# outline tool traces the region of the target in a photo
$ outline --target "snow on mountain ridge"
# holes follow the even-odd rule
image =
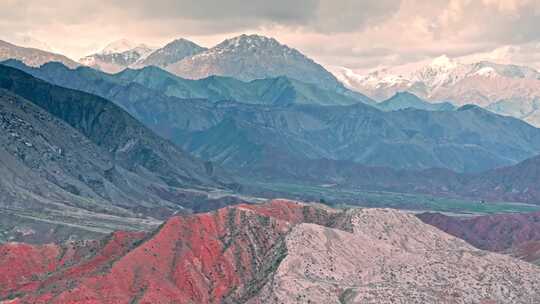
[[[156,66],[164,68],[185,58],[198,54],[207,50],[207,48],[198,45],[191,41],[181,38],[175,40],[156,50],[150,53],[139,60],[131,68],[139,68],[149,66]]]
[[[359,75],[350,70],[339,68],[333,69],[335,75],[350,88],[363,92],[370,97],[380,101],[388,99],[397,92],[408,91],[430,102],[445,101],[450,101],[457,106],[472,104],[487,108],[497,113],[521,119],[540,127],[540,111],[531,106],[540,96],[540,72],[530,67],[484,61],[468,62],[464,60],[441,56],[431,61],[375,70],[363,75]]]
[[[78,66],[78,64],[66,56],[29,47],[24,47],[13,44],[6,41],[0,40],[0,61],[12,59],[18,60],[30,66],[40,66],[48,62],[60,62],[69,67],[74,68]]]
[[[259,35],[248,35],[244,34],[239,36],[227,39],[205,52],[193,56],[193,58],[200,57],[212,57],[227,53],[236,54],[251,51],[258,49],[272,50],[272,52],[283,56],[294,55],[304,57],[300,52],[283,44],[279,43],[276,39]]]
[[[126,39],[120,39],[109,44],[101,51],[91,55],[89,55],[79,60],[81,64],[102,70],[106,72],[113,73],[119,72],[139,61],[143,60],[152,53],[155,49],[144,44],[140,44],[134,43]]]
[[[496,74],[496,72],[494,68],[490,67],[483,67],[474,72],[475,75],[485,76],[489,77],[490,76],[495,76]]]
[[[430,64],[431,67],[435,68],[439,68],[445,70],[451,70],[457,67],[458,63],[456,60],[451,59],[446,55],[442,55],[438,57],[434,58]]]
[[[146,52],[150,52],[155,49],[144,44],[134,43],[126,39],[121,39],[116,41],[109,43],[103,50],[98,53],[100,54],[107,55],[119,53],[122,53],[133,50],[146,53]]]
[[[487,61],[481,61],[468,63],[443,55],[428,62],[399,66],[374,70],[365,74],[357,74],[353,71],[345,68],[335,68],[334,71],[338,78],[346,83],[350,83],[352,78],[356,84],[353,88],[369,93],[373,88],[387,87],[397,84],[402,84],[406,83],[410,86],[420,83],[426,86],[429,91],[434,91],[443,86],[448,86],[456,83],[468,77],[476,75],[494,77],[519,78],[540,80],[540,73],[534,69],[529,67],[507,64],[499,64]],[[395,92],[393,92],[384,98],[376,96],[371,96],[377,99],[385,99],[392,96]],[[428,99],[430,96],[421,96]]]
[[[227,39],[215,46],[205,51],[183,59],[178,62],[167,67],[168,71],[184,78],[195,79],[202,79],[213,75],[233,77],[245,81],[273,77],[285,76],[311,84],[315,84],[324,89],[343,90],[343,85],[329,72],[323,67],[297,50],[279,42],[275,39],[258,35],[248,35],[244,34],[233,38]]]

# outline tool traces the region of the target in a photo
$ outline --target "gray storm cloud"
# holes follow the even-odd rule
[[[443,54],[458,56],[491,51],[500,46],[533,44],[540,40],[540,1],[536,0],[297,0],[247,0],[200,0],[196,1],[178,0],[96,0],[92,1],[58,0],[53,2],[41,0],[0,0],[0,39],[16,41],[17,37],[30,36],[45,42],[58,50],[76,58],[101,47],[112,40],[125,37],[132,40],[158,45],[177,37],[187,37],[208,46],[226,37],[244,32],[256,32],[274,37],[305,52],[323,63],[361,68],[383,64],[397,64]]]
[[[192,1],[182,0],[170,0],[154,1],[136,0],[130,1],[130,5],[124,8],[140,18],[179,20],[188,20],[198,28],[191,28],[192,31],[209,30],[213,32],[227,30],[243,30],[259,26],[284,25],[305,27],[322,32],[348,32],[358,30],[365,26],[381,20],[398,11],[401,0],[360,1],[356,0],[298,0],[294,1],[286,0],[254,0],[250,1],[240,0],[217,1],[207,0]],[[116,0],[109,3],[119,8],[125,7],[125,1]]]

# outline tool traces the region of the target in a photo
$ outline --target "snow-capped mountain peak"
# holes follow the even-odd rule
[[[458,65],[458,62],[455,60],[450,58],[446,55],[442,55],[438,57],[437,57],[431,61],[429,65],[430,67],[445,70],[451,70],[455,69]]]
[[[111,73],[115,73],[121,71],[126,68],[145,58],[154,51],[154,49],[144,44],[140,44],[134,43],[126,39],[122,39],[117,41],[116,41],[109,44],[101,51],[95,54],[90,55],[80,59],[80,63],[84,65],[89,66]]]
[[[171,64],[173,64],[187,57],[189,57],[205,51],[208,49],[203,47],[191,41],[187,40],[183,38],[179,38],[167,44],[163,47],[156,50],[144,58],[138,61],[135,65],[135,67],[140,67],[152,65],[164,68]]]
[[[110,43],[101,51],[98,53],[105,55],[113,54],[118,53],[122,53],[140,47],[145,47],[145,45],[144,44],[140,44],[134,43],[126,39],[121,39]]]
[[[376,70],[361,76],[348,69],[333,69],[335,75],[349,87],[364,93],[370,97],[380,101],[388,99],[398,92],[403,91],[409,91],[423,99],[433,102],[450,101],[457,106],[472,104],[487,108],[499,114],[513,116],[527,121],[540,127],[540,110],[534,107],[533,103],[540,100],[540,72],[530,67],[482,61],[470,62],[442,56],[416,65],[400,66]]]
[[[225,40],[208,51],[200,55],[210,56],[224,54],[242,54],[248,52],[252,52],[270,54],[274,56],[291,56],[304,57],[300,52],[285,45],[280,43],[276,39],[255,34],[251,35],[242,34],[242,35]]]
[[[250,35],[242,34],[242,35],[228,39],[217,45],[216,48],[233,48],[237,49],[242,48],[251,48],[265,46],[282,46],[279,42],[273,38],[263,36],[254,34]]]
[[[492,77],[496,75],[497,74],[496,70],[492,67],[486,66],[487,67],[483,67],[474,72],[475,75],[483,76],[488,77]]]
[[[168,71],[185,78],[200,79],[215,75],[235,77],[241,80],[248,81],[263,78],[285,76],[311,84],[315,84],[326,89],[343,89],[342,84],[330,73],[321,66],[297,50],[279,42],[276,39],[258,35],[243,35],[228,39],[205,51],[184,59],[167,67]]]

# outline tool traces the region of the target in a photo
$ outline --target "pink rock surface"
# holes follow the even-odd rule
[[[260,205],[240,205],[202,214],[173,217],[151,235],[119,232],[102,242],[85,242],[72,247],[7,244],[0,247],[0,302],[11,303],[300,303],[491,303],[540,303],[540,268],[507,256],[481,251],[456,238],[422,222],[413,215],[390,209],[359,209],[343,211],[316,205],[306,205],[291,201],[278,200]]]

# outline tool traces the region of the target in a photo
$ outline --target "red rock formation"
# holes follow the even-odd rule
[[[57,257],[60,255],[60,248],[53,245],[36,246],[13,243],[0,247],[0,298],[5,298],[11,295],[12,291],[22,292],[35,290],[39,283],[38,278],[57,269],[58,265]]]
[[[491,215],[468,218],[461,218],[448,216],[437,213],[426,213],[418,215],[421,220],[457,237],[463,239],[476,247],[481,249],[499,252],[510,251],[514,249],[521,251],[531,251],[526,249],[529,245],[525,245],[533,241],[540,241],[540,212],[525,214],[509,214]],[[525,260],[530,261],[534,261],[534,255],[530,258],[525,258],[529,255],[524,253]],[[520,249],[516,249],[521,246],[525,246]]]
[[[444,278],[452,286],[462,286],[462,280],[456,281],[460,273],[470,282],[483,287],[472,292],[471,299],[484,298],[493,288],[506,288],[513,299],[521,299],[540,289],[540,284],[534,279],[540,272],[532,265],[503,256],[485,254],[407,214],[389,210],[339,211],[316,205],[306,205],[289,201],[278,200],[262,205],[241,205],[225,208],[209,213],[172,217],[152,234],[119,232],[102,241],[71,243],[64,246],[51,245],[37,246],[10,244],[0,246],[0,302],[13,303],[212,303],[275,303],[275,299],[284,299],[277,302],[290,303],[294,293],[281,294],[272,286],[277,285],[293,289],[306,283],[311,287],[305,297],[317,303],[330,303],[322,299],[352,298],[371,299],[381,292],[358,280],[364,277],[377,283],[382,276],[396,279],[393,275],[411,276],[404,263],[418,263],[416,274],[410,278],[418,281],[413,293],[426,299],[445,294],[445,290],[425,291],[423,286],[432,281],[441,268],[450,273]],[[385,290],[400,295],[400,300],[411,296],[402,292],[406,286],[400,283]],[[483,276],[469,275],[472,264],[483,271]],[[515,289],[514,282],[519,279],[524,285]],[[506,271],[519,268],[524,274]],[[318,294],[322,287],[326,292],[323,298]],[[394,269],[387,273],[378,273],[385,269]],[[500,283],[489,284],[500,277]]]
[[[21,294],[34,292],[46,286],[53,286],[52,289],[60,289],[64,286],[76,283],[81,273],[87,273],[105,268],[110,263],[119,258],[144,237],[145,233],[125,232],[116,232],[103,241],[84,241],[70,242],[62,246],[52,245],[35,246],[13,243],[0,246],[0,298],[11,298]]]
[[[181,303],[216,303],[226,298],[233,299],[244,297],[254,291],[279,260],[284,251],[282,239],[295,223],[329,221],[331,218],[324,209],[310,207],[287,201],[275,201],[266,205],[255,206],[247,205],[221,209],[215,212],[190,216],[172,217],[153,235],[149,236],[139,245],[143,235],[126,233],[117,233],[103,246],[90,258],[75,258],[79,254],[77,248],[62,248],[52,245],[37,247],[21,245],[4,245],[1,252],[13,250],[14,254],[1,259],[2,264],[15,260],[16,264],[6,276],[14,279],[2,278],[2,297],[22,295],[19,303],[128,303],[136,298],[141,303],[166,303],[168,299],[176,299]],[[31,254],[19,255],[15,250],[24,250]]]

